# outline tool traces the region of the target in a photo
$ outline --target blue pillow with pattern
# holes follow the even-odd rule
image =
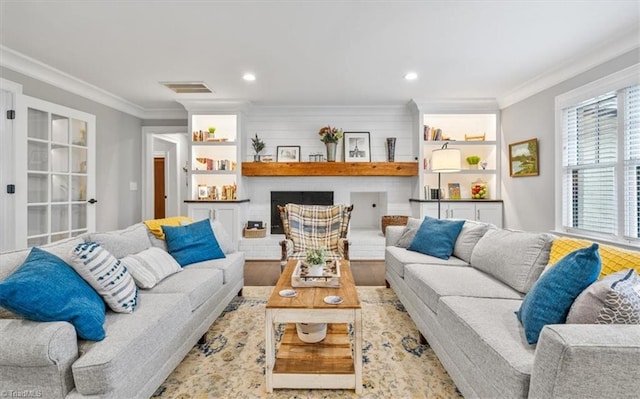
[[[57,321],[64,321],[69,322],[74,326],[79,337],[87,340],[100,341],[106,336],[103,326],[105,319],[105,304],[100,296],[67,264],[63,260],[48,252],[34,246],[23,264],[4,280],[0,284],[0,306],[29,320],[46,322]]]
[[[168,251],[182,267],[198,262],[215,259],[226,258],[216,239],[208,219],[204,219],[184,226],[162,226],[166,241]]]
[[[413,240],[407,249],[442,259],[448,259],[453,252],[455,244],[464,224],[465,220],[445,220],[425,217],[418,230]]]
[[[602,264],[598,249],[598,244],[594,243],[589,247],[580,249],[568,254],[542,275],[526,295],[516,315],[523,326],[527,342],[531,344],[536,344],[540,334],[546,324],[563,324],[573,303],[580,293],[596,281],[600,273]]]

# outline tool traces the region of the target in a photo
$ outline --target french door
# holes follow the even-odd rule
[[[95,230],[96,201],[95,196],[95,117],[96,116],[24,95],[24,107],[26,114],[26,133],[22,135],[17,147],[16,167],[17,180],[23,182],[21,186],[27,190],[19,189],[23,206],[19,206],[21,215],[17,218],[16,231],[18,248],[36,246],[56,241]]]

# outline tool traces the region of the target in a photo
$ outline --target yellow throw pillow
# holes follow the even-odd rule
[[[640,252],[627,250],[607,245],[599,245],[599,252],[602,262],[602,269],[599,278],[606,276],[625,269],[634,269],[640,273]],[[592,242],[585,240],[561,237],[554,240],[550,251],[549,266],[554,264],[568,254],[578,249],[590,246]]]
[[[157,237],[164,240],[165,236],[161,226],[180,226],[182,222],[193,222],[192,218],[181,216],[172,217],[161,219],[156,219],[144,221],[144,223],[151,232]]]

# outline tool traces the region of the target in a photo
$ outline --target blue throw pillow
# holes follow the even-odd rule
[[[57,256],[38,248],[34,247],[23,264],[4,280],[0,284],[0,306],[30,320],[46,322],[55,321],[66,321],[72,323],[79,337],[87,340],[100,341],[106,336],[103,326],[105,320],[105,304],[101,298],[73,269]]]
[[[209,220],[205,219],[183,226],[161,226],[165,235],[168,251],[182,267],[190,264],[213,259],[226,258],[219,245],[211,228]]]
[[[453,252],[454,246],[464,224],[464,220],[447,220],[437,219],[429,217],[425,217],[408,249],[428,255],[443,259],[448,259]]]
[[[567,315],[574,301],[582,291],[598,279],[601,268],[601,261],[598,251],[598,244],[593,243],[590,247],[580,249],[568,254],[541,276],[525,297],[520,308],[516,313],[518,319],[524,327],[525,334],[528,344],[536,344],[544,326],[548,324],[560,324],[565,323]]]

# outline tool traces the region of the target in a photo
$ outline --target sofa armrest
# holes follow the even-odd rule
[[[74,388],[71,366],[78,357],[78,348],[76,332],[73,326],[66,322],[40,322],[18,319],[0,319],[0,387],[16,392],[28,390],[42,392],[42,396],[63,397]]]
[[[403,231],[404,233],[405,226],[397,226],[393,225],[386,227],[385,238],[385,246],[395,246],[401,238]]]
[[[349,243],[348,239],[344,238],[340,238],[338,241],[338,252],[343,259],[348,260],[349,260]]]
[[[531,378],[529,394],[529,398],[543,398],[572,397],[591,398],[614,397],[619,398],[636,396],[640,390],[640,325],[588,325],[569,324],[565,325],[548,325],[543,329],[537,347]]]

